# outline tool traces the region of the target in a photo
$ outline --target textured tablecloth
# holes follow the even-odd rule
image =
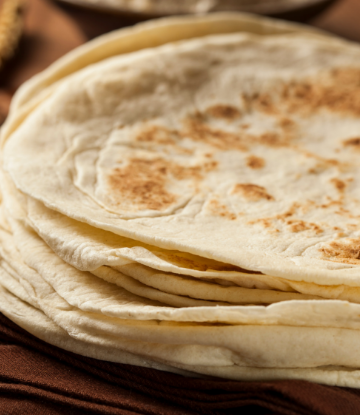
[[[360,390],[324,386],[301,381],[239,382],[214,379],[194,379],[149,369],[100,361],[75,355],[44,343],[30,335],[0,314],[0,414],[27,414],[31,415],[74,414],[238,414],[320,415],[360,414]],[[5,118],[12,95],[21,83],[73,48],[100,34],[133,23],[120,16],[99,16],[94,13],[66,6],[58,6],[46,0],[28,0],[25,30],[17,55],[0,74],[0,123]],[[316,26],[360,42],[360,0],[342,0],[312,22]]]

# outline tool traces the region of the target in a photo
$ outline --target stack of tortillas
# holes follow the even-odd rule
[[[243,15],[220,14],[204,17],[173,18],[148,23],[106,35],[74,51],[23,86],[13,100],[10,116],[2,131],[0,311],[38,338],[73,352],[105,360],[145,366],[186,374],[203,374],[241,380],[280,379],[304,379],[334,385],[360,387],[360,240],[359,236],[360,50],[357,46],[299,26]]]

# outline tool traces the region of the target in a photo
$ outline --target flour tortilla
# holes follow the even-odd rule
[[[52,249],[56,254],[76,268],[91,271],[102,265],[111,266],[123,273],[137,279],[141,282],[152,287],[169,293],[201,297],[201,293],[194,289],[195,285],[200,288],[201,284],[189,280],[180,280],[178,276],[167,273],[155,273],[157,278],[149,278],[147,268],[137,266],[137,273],[128,274],[127,267],[134,262],[145,265],[156,270],[166,271],[212,281],[225,286],[235,284],[239,286],[252,289],[266,290],[273,289],[288,292],[296,292],[311,296],[335,299],[340,299],[360,303],[360,289],[356,287],[350,287],[345,285],[325,286],[312,283],[300,282],[255,273],[251,274],[237,271],[221,271],[222,268],[231,268],[231,266],[189,254],[161,249],[124,238],[102,230],[96,230],[88,225],[75,221],[47,208],[39,202],[25,196],[23,204],[28,206],[27,214],[30,224]],[[209,284],[204,283],[204,290],[208,291]],[[221,296],[218,300],[227,301],[225,297]],[[215,289],[226,292],[221,286]],[[255,303],[261,301],[255,292],[258,299]],[[275,292],[273,299],[279,294]],[[269,296],[265,302],[271,301]],[[230,294],[233,299],[235,294]],[[214,295],[209,293],[205,295]]]
[[[359,49],[349,45],[347,49],[315,38],[303,49],[304,39],[299,35],[290,35],[285,39],[242,34],[203,38],[136,54],[130,69],[113,59],[83,71],[44,102],[12,136],[5,149],[5,166],[20,190],[42,201],[48,206],[80,221],[160,247],[188,252],[274,276],[326,285],[359,285],[357,258],[346,257],[352,243],[356,243],[357,233],[353,217],[356,213],[355,195],[358,171],[355,167],[356,156],[347,144],[360,125],[351,108],[330,110],[326,104],[310,117],[302,114],[302,106],[292,120],[280,118],[286,133],[283,138],[275,126],[269,127],[276,117],[257,109],[246,115],[245,103],[239,99],[240,92],[250,94],[258,90],[260,79],[265,89],[287,86],[301,68],[303,83],[313,79],[333,85],[331,76],[340,76],[338,84],[340,89],[355,82]],[[156,205],[156,192],[148,204],[143,199],[119,190],[109,191],[109,185],[118,186],[127,170],[144,172],[157,159],[150,171],[157,177],[165,170],[166,184],[161,206]],[[219,150],[209,162],[205,157],[217,146],[215,127],[225,134],[225,144],[234,139],[234,130],[253,118],[258,120],[257,126],[241,134],[249,138],[229,145],[235,151]],[[195,109],[205,114],[220,103],[234,108],[239,125],[209,115],[209,125],[196,118]],[[176,140],[178,118],[185,119],[191,113],[190,127],[195,128],[195,137]],[[158,128],[157,140],[171,139],[177,143],[174,148],[163,143],[146,144],[147,135],[152,128]],[[245,167],[251,156],[266,160],[264,170]],[[196,142],[196,132],[209,129],[210,144]],[[292,123],[306,129],[306,134],[290,132]],[[284,143],[292,134],[296,135],[297,147]],[[48,134],[55,134],[52,122],[56,122],[56,140],[48,141]],[[172,161],[168,166],[162,158],[165,150]],[[250,81],[260,67],[259,79],[253,85]],[[239,184],[234,175],[235,170],[241,172],[242,179]],[[147,101],[158,97],[156,106],[148,106]],[[211,96],[215,84],[217,97],[215,102]],[[144,123],[139,120],[140,115],[152,119]],[[256,144],[246,152],[241,146],[251,146],[255,139]],[[325,124],[326,134],[316,138]],[[142,131],[146,141],[136,141]],[[293,184],[296,176],[301,195]],[[58,125],[59,116],[63,120],[64,130]],[[326,197],[332,198],[333,204],[326,205]],[[195,149],[197,153],[192,156],[184,154]],[[92,167],[98,156],[96,174]],[[319,186],[313,186],[314,176],[319,182]],[[220,70],[222,80],[215,81]],[[142,78],[142,92],[137,89]],[[161,71],[164,65],[168,68],[166,74]],[[338,256],[334,246],[340,245]]]
[[[259,290],[239,288],[222,288],[215,285],[194,282],[189,286],[174,275],[176,289],[164,290],[155,289],[145,282],[151,274],[146,268],[133,264],[132,268],[127,266],[124,273],[105,267],[100,267],[91,272],[105,281],[113,283],[138,296],[176,307],[227,306],[234,304],[269,304],[281,301],[315,299],[321,297],[308,296],[295,293],[285,293],[268,290]],[[11,219],[18,247],[25,262],[34,269],[38,269],[50,284],[55,286],[61,294],[67,286],[65,298],[69,295],[68,290],[72,291],[77,295],[77,299],[86,296],[86,302],[99,301],[102,294],[106,298],[112,298],[111,294],[116,292],[111,285],[103,284],[99,280],[92,278],[88,272],[82,272],[66,264],[50,250],[48,246],[33,232],[18,221]],[[124,301],[123,297],[117,298],[113,297],[113,303]],[[64,275],[60,280],[57,269],[63,270]],[[93,287],[92,293],[90,296],[89,287]],[[135,275],[135,280],[131,277]],[[183,285],[183,289],[178,290]],[[169,274],[169,278],[173,277]]]
[[[358,330],[327,327],[318,327],[322,324],[321,311],[327,311],[322,315],[331,325],[342,324],[339,319],[343,315],[336,308],[345,310],[355,306],[344,302],[332,302],[331,308],[337,318],[329,317],[324,301],[312,301],[281,303],[289,306],[292,311],[297,308],[295,303],[299,304],[299,309],[309,307],[309,315],[300,311],[298,320],[295,324],[304,324],[302,320],[309,318],[309,322],[317,327],[278,325],[270,318],[267,325],[214,325],[194,323],[143,321],[125,320],[78,309],[66,302],[48,285],[44,297],[44,290],[39,288],[43,284],[47,284],[33,268],[26,268],[19,259],[11,263],[9,268],[2,260],[1,269],[10,272],[5,278],[2,274],[2,284],[6,283],[6,278],[12,278],[12,285],[16,287],[16,280],[25,280],[38,288],[35,298],[35,302],[43,312],[71,336],[79,340],[103,347],[117,347],[122,351],[131,351],[155,360],[164,359],[164,363],[179,365],[190,365],[196,373],[196,366],[231,366],[252,367],[255,363],[262,367],[290,368],[295,364],[299,367],[313,367],[334,364],[354,367],[358,364],[356,360],[358,340]],[[266,309],[262,307],[249,308],[249,318],[253,313],[253,320],[258,319],[257,312]],[[356,313],[352,310],[351,314],[354,326],[360,326],[356,321]],[[198,314],[209,315],[212,309],[205,308]],[[49,268],[54,271],[53,263],[46,261]],[[36,261],[36,250],[30,249]],[[288,319],[290,314],[286,313],[281,318]],[[351,324],[350,318],[346,318],[346,325]],[[304,354],[304,350],[311,350],[310,355]],[[322,349],[319,355],[313,352],[318,349]],[[233,306],[231,311],[236,313],[237,308]],[[59,266],[55,271],[61,276]],[[18,278],[16,268],[21,271]],[[277,344],[285,346],[283,351]],[[264,346],[268,352],[261,351]],[[214,307],[216,312],[221,307]],[[28,246],[28,240],[23,243]],[[227,314],[222,310],[221,315]],[[31,296],[31,291],[26,292]]]
[[[189,376],[194,377],[193,373],[170,366],[165,365],[150,359],[119,350],[115,348],[104,346],[100,348],[73,338],[68,335],[66,331],[62,329],[58,326],[40,310],[31,305],[31,299],[24,290],[19,298],[18,296],[22,288],[17,285],[16,290],[17,294],[13,295],[10,291],[0,284],[0,311],[19,326],[36,337],[48,343],[74,353],[93,358],[107,361],[144,367],[175,373],[185,376]],[[2,277],[4,272],[0,270]],[[7,284],[12,284],[8,280]]]
[[[238,304],[269,304],[280,301],[323,298],[340,299],[360,303],[360,289],[343,286],[319,286],[315,284],[295,282],[258,274],[247,274],[236,271],[200,271],[189,268],[174,267],[172,261],[186,258],[193,267],[201,268],[207,266],[220,269],[226,265],[188,254],[157,249],[105,231],[95,230],[88,225],[77,222],[46,208],[40,203],[20,194],[3,173],[2,182],[6,190],[5,202],[8,206],[8,211],[20,219],[26,218],[25,205],[29,206],[27,213],[30,224],[60,258],[76,268],[91,271],[102,279],[120,286],[135,294],[177,307],[194,306],[205,306],[206,302],[179,297],[179,295],[205,300],[222,301]],[[166,269],[207,279],[213,278],[222,285],[233,282],[243,287],[249,287],[251,289],[231,288],[185,279],[170,273],[158,273],[150,267],[157,269]],[[297,291],[306,295],[291,292],[284,293],[262,289],[264,285],[268,288],[286,291]],[[152,259],[149,268],[138,264],[149,264],[148,258]],[[102,264],[114,266],[115,270],[108,269]],[[154,263],[153,259],[158,259],[160,255],[163,260]],[[131,246],[135,247],[132,253]],[[154,287],[153,292],[149,287]]]
[[[119,351],[117,349],[103,346],[101,347],[82,342],[71,337],[43,313],[19,298],[0,286],[0,308],[1,312],[21,327],[42,340],[72,352],[94,358],[108,361],[152,368],[180,374],[184,376],[195,376],[194,372],[184,370],[177,369],[175,364],[168,366],[141,356]],[[202,373],[235,380],[249,380],[295,379],[304,380],[345,387],[359,387],[359,381],[360,371],[336,367],[328,367],[305,369],[286,369],[230,366],[222,367],[205,367],[197,366],[198,376]]]
[[[356,358],[357,354],[359,330],[278,326],[253,326],[249,325],[231,326],[207,326],[166,323],[160,325],[156,322],[138,323],[117,320],[104,317],[99,317],[76,310],[54,309],[50,302],[45,302],[40,306],[54,322],[67,331],[70,336],[82,341],[100,346],[118,347],[120,351],[127,351],[157,359],[163,359],[168,363],[178,365],[191,365],[195,373],[197,365],[212,367],[230,366],[251,367],[255,365],[259,367],[270,367],[293,368],[295,363],[298,367],[316,367],[317,364],[328,365],[330,361],[336,364],[354,367],[359,364]],[[304,350],[311,350],[310,354],[304,354]],[[283,344],[283,350],[277,344]],[[321,348],[320,354],[315,352]]]
[[[68,310],[75,307],[86,313],[106,315],[119,319],[138,320],[154,320],[176,322],[242,324],[308,326],[338,327],[355,329],[360,328],[360,306],[343,301],[321,300],[287,301],[265,307],[261,306],[203,307],[173,308],[159,305],[153,301],[133,295],[125,290],[105,282],[86,272],[79,271],[65,263],[49,250],[36,235],[29,230],[18,228],[16,230],[20,252],[24,256],[20,256],[14,243],[14,237],[5,231],[0,231],[1,243],[1,256],[4,260],[3,268],[14,277],[19,276],[21,284],[34,299],[47,303],[62,310]]]
[[[120,268],[122,272],[116,270],[108,267],[101,267],[91,272],[96,276],[120,286],[135,294],[141,295],[146,298],[155,299],[164,303],[177,306],[202,306],[254,304],[270,304],[283,301],[296,300],[308,300],[321,299],[321,297],[303,295],[298,293],[281,292],[272,290],[267,290],[251,289],[236,287],[224,287],[213,284],[208,284],[192,280],[186,280],[182,277],[169,274],[160,274],[153,270],[136,264],[130,264]],[[156,288],[155,292],[153,297],[149,297],[147,293],[151,288],[150,287]],[[137,291],[130,284],[134,285],[135,283],[140,284]],[[167,300],[167,296],[175,296],[174,300]],[[195,302],[191,303],[191,299],[199,299]],[[216,303],[211,303],[203,300],[213,301]],[[124,282],[124,279],[129,280],[129,282]]]
[[[15,119],[19,120],[18,111],[23,112],[24,117],[27,112],[25,107],[32,108],[41,101],[40,96],[46,96],[49,87],[53,87],[60,81],[75,72],[89,65],[111,57],[129,53],[146,48],[154,47],[176,41],[215,34],[239,32],[247,32],[267,35],[300,32],[315,36],[329,37],[329,35],[308,26],[257,16],[248,15],[243,13],[214,13],[206,16],[171,17],[143,22],[136,25],[103,35],[77,48],[58,60],[41,73],[33,77],[19,88],[12,100],[10,115],[3,129],[3,137],[7,135],[4,130],[9,131],[15,128]]]

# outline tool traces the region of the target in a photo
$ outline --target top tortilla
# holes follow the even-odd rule
[[[206,37],[134,53],[125,61],[113,58],[83,70],[63,84],[33,112],[12,136],[5,147],[5,166],[20,190],[68,216],[100,228],[156,246],[188,252],[267,274],[322,284],[358,284],[357,182],[360,178],[356,166],[359,127],[358,112],[359,49],[299,34],[283,37],[237,34]]]

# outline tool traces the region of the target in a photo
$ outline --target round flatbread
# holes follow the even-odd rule
[[[139,52],[129,56],[125,63],[114,58],[79,72],[60,87],[30,115],[6,143],[4,155],[5,167],[20,190],[68,216],[96,227],[166,249],[175,249],[273,276],[325,285],[357,285],[359,281],[357,256],[356,194],[358,176],[355,134],[359,127],[356,103],[359,49],[350,44],[345,47],[309,37],[304,50],[304,35],[294,34],[285,39],[277,36],[259,37],[249,33],[202,38]]]

